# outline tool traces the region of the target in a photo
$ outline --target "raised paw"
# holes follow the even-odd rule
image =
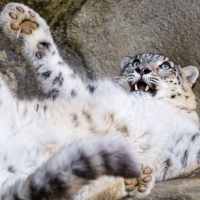
[[[48,25],[47,27],[46,23],[38,14],[28,7],[22,4],[16,3],[9,3],[11,4],[7,4],[1,13],[0,18],[0,25],[5,34],[13,40],[21,39],[25,37],[27,36],[25,35],[30,35],[36,30],[40,27],[39,26],[44,28],[48,30]]]
[[[148,167],[146,167],[142,169],[142,173],[140,177],[137,179],[124,179],[125,188],[126,192],[126,196],[129,197],[143,198],[149,194],[154,185],[155,181],[152,174],[152,169]]]
[[[5,35],[9,37],[18,47],[20,46],[22,53],[29,62],[37,69],[42,65],[49,60],[49,56],[53,55],[56,56],[57,50],[56,46],[55,46],[48,26],[43,18],[39,16],[39,14],[35,12],[30,8],[22,4],[16,3],[11,3],[6,5],[0,15],[0,25]],[[46,75],[44,72],[44,76]],[[42,71],[43,74],[43,68]]]

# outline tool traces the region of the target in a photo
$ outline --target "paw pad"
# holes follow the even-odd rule
[[[31,11],[29,11],[30,16],[34,18],[35,16],[35,14]]]
[[[16,24],[11,24],[11,28],[14,30],[19,30],[19,26]]]
[[[29,35],[33,32],[29,29],[25,29],[23,30],[22,28],[21,32],[26,34]]]
[[[16,8],[19,12],[24,13],[24,9],[20,6],[17,6]]]
[[[43,58],[47,53],[53,55],[54,52],[57,52],[55,45],[50,46],[53,42],[49,28],[44,19],[39,16],[35,11],[28,7],[20,3],[8,3],[4,8],[1,13],[0,18],[0,27],[5,34],[11,39],[11,41],[15,42],[18,46],[21,45],[22,52],[27,52],[31,52],[32,58],[24,56],[32,62],[34,58],[38,60]],[[53,52],[51,52],[51,47]]]
[[[145,174],[151,174],[152,170],[152,169],[148,167],[144,169],[143,172]]]
[[[16,19],[18,18],[16,14],[12,12],[10,13],[9,14],[11,18]]]
[[[139,181],[135,178],[131,178],[133,179],[124,179],[125,187],[126,191],[130,192],[131,191],[133,190],[135,186],[138,182]]]
[[[142,193],[146,192],[147,189],[146,186],[142,185],[140,187],[139,185],[138,191]]]
[[[148,167],[142,169],[142,173],[140,177],[137,179],[124,179],[125,187],[127,193],[128,191],[128,195],[132,195],[133,194],[137,196],[138,196],[139,192],[141,196],[142,195],[143,195],[148,191],[149,185],[150,183],[151,185],[152,179],[153,179],[151,175],[152,171],[152,169]]]
[[[152,177],[151,176],[147,176],[141,180],[145,183],[146,183],[150,182],[152,179]]]
[[[39,25],[35,22],[30,21],[26,20],[24,20],[20,23],[21,22],[17,22],[20,24],[17,24],[16,22],[12,24],[11,23],[11,28],[16,31],[20,29],[21,29],[21,33],[23,33],[29,35],[31,34],[33,30],[35,30],[38,26]],[[17,14],[16,14],[12,12],[9,13],[9,14],[11,18],[17,20],[15,19],[19,19],[18,18]],[[24,13],[24,9],[21,7],[17,6],[16,8],[19,12]],[[35,17],[35,14],[31,11],[29,11],[30,16],[33,18]]]

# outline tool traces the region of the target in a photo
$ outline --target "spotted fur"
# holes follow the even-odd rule
[[[69,199],[84,185],[88,184],[90,180],[96,179],[102,175],[111,175],[129,177],[138,177],[140,172],[138,163],[137,163],[132,151],[127,147],[124,139],[113,135],[112,137],[108,136],[102,137],[98,136],[94,137],[94,136],[71,144],[63,148],[55,154],[41,167],[24,181],[22,180],[17,182],[3,195],[2,200],[15,200],[22,199],[20,200],[53,199]],[[8,173],[14,173],[16,172],[13,166],[8,166]]]
[[[195,98],[191,87],[196,81],[198,74],[196,67],[181,68],[167,57],[153,54],[144,54],[133,57],[125,57],[122,63],[122,76],[117,78],[120,83],[128,82],[131,88],[131,93],[126,92],[122,87],[108,79],[94,81],[86,83],[79,77],[61,57],[53,40],[46,22],[35,12],[22,4],[12,3],[6,5],[0,16],[0,25],[3,31],[11,40],[21,45],[23,54],[35,69],[38,75],[38,80],[41,84],[43,91],[51,97],[43,101],[34,100],[30,101],[23,101],[15,98],[1,77],[0,80],[0,125],[1,129],[0,136],[0,164],[1,168],[0,181],[0,190],[5,199],[25,199],[30,198],[45,199],[57,199],[68,198],[68,192],[74,195],[82,184],[75,184],[75,180],[86,182],[90,179],[94,179],[103,174],[129,176],[128,172],[136,172],[137,166],[131,154],[132,150],[136,152],[139,162],[144,166],[138,181],[132,191],[125,192],[123,187],[121,196],[126,195],[142,198],[150,193],[156,181],[161,181],[188,174],[200,165],[200,157],[199,122],[196,110]],[[82,138],[89,143],[91,135],[109,136],[100,141],[96,141],[91,148],[81,148],[78,141]],[[66,164],[73,163],[71,157],[80,160],[81,171],[72,171],[70,167],[66,169]],[[123,142],[123,148],[116,148],[120,143],[114,141],[108,137],[114,137],[112,134],[126,138],[126,146]],[[97,191],[90,184],[89,189],[81,190],[82,199],[92,199],[90,191]],[[66,151],[72,152],[70,142],[74,142],[73,155],[65,159]],[[97,180],[99,192],[106,183],[101,180]],[[135,83],[139,84],[140,91],[136,91],[132,88]],[[143,91],[147,84],[151,88],[150,92]],[[72,180],[62,175],[69,172]],[[37,197],[33,195],[45,194],[48,196]],[[148,173],[148,182],[143,178]],[[129,157],[133,161],[128,164]],[[47,195],[47,187],[51,192]],[[103,172],[97,168],[103,167]],[[107,199],[113,199],[115,194]],[[116,159],[111,156],[116,154]],[[26,194],[20,192],[25,190]],[[82,156],[82,152],[87,153]],[[97,155],[98,160],[94,160]],[[66,187],[67,191],[62,189]],[[102,165],[98,165],[99,161]]]

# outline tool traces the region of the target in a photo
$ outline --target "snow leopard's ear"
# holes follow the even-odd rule
[[[125,67],[129,65],[131,60],[132,60],[132,57],[125,56],[127,57],[124,57],[121,63],[121,68],[123,71]]]
[[[199,71],[197,67],[193,66],[186,66],[188,67],[184,67],[183,70],[189,83],[190,83],[191,87],[195,84],[197,79],[199,75]]]

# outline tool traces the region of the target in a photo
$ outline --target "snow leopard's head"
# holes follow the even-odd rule
[[[171,59],[165,56],[156,54],[141,54],[134,57],[125,57],[121,63],[122,73],[122,78],[130,84],[131,92],[146,96],[150,96],[153,98],[166,100],[175,105],[179,105],[181,107],[187,104],[192,104],[191,109],[195,107],[196,109],[195,98],[192,87],[195,83],[198,77],[199,73],[197,67],[191,66],[186,67],[182,68],[174,63]]]

